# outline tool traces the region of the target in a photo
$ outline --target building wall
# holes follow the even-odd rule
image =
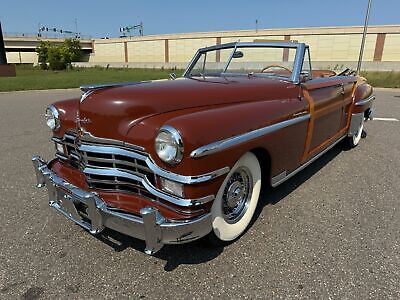
[[[32,63],[36,64],[38,61],[38,57],[36,53],[37,52],[6,52],[7,59],[8,63],[13,63],[17,64],[24,63]]]
[[[127,42],[127,60],[130,62],[164,62],[165,46],[165,40],[156,40],[154,41],[131,42]]]
[[[301,28],[250,30],[174,34],[152,35],[140,37],[133,37],[108,39],[82,40],[81,44],[86,53],[85,60],[90,65],[115,65],[153,67],[181,67],[188,63],[199,48],[219,44],[239,41],[243,42],[262,41],[285,41],[292,40],[306,43],[310,45],[312,59],[314,62],[337,63],[356,62],[358,59],[363,30],[362,26]],[[371,66],[378,62],[400,62],[400,25],[369,26],[364,55],[363,62],[374,62]],[[6,37],[5,41],[8,59],[10,63],[37,63],[35,48],[39,40],[36,38]],[[226,60],[227,54],[221,51],[219,55],[214,53],[213,61],[217,62]],[[272,61],[279,61],[282,57],[279,52],[264,59]],[[287,53],[281,59],[289,62],[293,60],[293,53]],[[61,43],[62,39],[52,39],[51,43]],[[260,60],[260,55],[252,54],[254,59]]]
[[[356,61],[358,60],[362,36],[352,34],[342,35],[336,34],[334,35],[302,35],[292,36],[292,39],[308,44],[310,46],[311,56],[313,61]],[[369,34],[366,39],[363,61],[373,61],[376,41],[377,34]]]
[[[385,38],[385,46],[383,50],[382,61],[400,61],[400,34],[387,34]]]
[[[170,62],[189,62],[199,48],[215,45],[216,41],[215,38],[200,38],[194,39],[191,38],[187,39],[173,39],[169,40],[169,58]]]
[[[92,53],[89,59],[90,62],[121,62],[125,61],[124,47],[124,43],[120,41],[119,42],[109,43],[103,43],[99,42],[94,44],[94,53]]]
[[[262,30],[257,31],[251,30],[216,32],[190,33],[147,36],[143,37],[135,37],[122,39],[100,40],[94,40],[94,54],[88,62],[93,63],[97,62],[128,63],[165,63],[181,65],[183,63],[188,63],[198,49],[204,47],[222,43],[226,43],[239,41],[243,42],[264,41],[283,41],[292,40],[305,43],[310,45],[312,60],[316,62],[354,62],[358,60],[363,28],[359,26],[351,26],[349,27],[302,28]],[[383,26],[370,26],[366,40],[363,60],[367,62],[380,61],[400,61],[400,25],[387,25]],[[265,59],[271,61],[279,61],[281,57],[280,53],[276,53]],[[217,62],[226,59],[226,53],[221,52],[218,58],[214,53],[213,60]],[[258,60],[260,55],[253,53],[252,57]],[[123,44],[125,41],[127,49],[125,57]],[[288,60],[293,60],[293,53],[289,53]],[[108,48],[103,45],[113,45],[117,48]],[[111,54],[112,50],[116,53]]]

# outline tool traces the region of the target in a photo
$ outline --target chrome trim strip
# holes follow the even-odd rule
[[[145,81],[141,82],[122,82],[105,84],[89,85],[84,85],[80,86],[82,93],[80,100],[80,104],[81,103],[92,93],[97,90],[98,90],[115,87],[119,87],[131,85],[135,85],[147,82],[150,82],[148,81]]]
[[[151,193],[155,196],[170,202],[176,205],[183,207],[191,207],[204,204],[214,200],[214,195],[209,195],[201,198],[193,199],[181,198],[170,195],[156,188],[149,182],[147,178],[143,178],[128,172],[122,171],[118,169],[114,168],[101,169],[93,168],[86,168],[82,171],[86,174],[92,175],[113,176],[128,178],[139,182]]]
[[[362,106],[369,103],[369,102],[374,101],[376,97],[374,96],[376,95],[371,95],[370,97],[363,99],[358,102],[355,103],[356,106]]]
[[[209,51],[225,49],[230,48],[237,46],[237,48],[244,47],[262,47],[283,48],[293,48],[293,49],[297,48],[304,43],[290,42],[230,42],[232,43],[227,43],[201,48],[197,51],[201,52],[205,52]]]
[[[109,146],[109,145],[122,147],[129,148],[145,153],[145,148],[137,145],[132,144],[122,141],[112,139],[96,137],[94,136],[90,133],[86,131],[82,131],[83,136],[79,139],[81,143],[86,143],[84,142],[99,144],[104,144],[104,146]]]
[[[235,46],[232,51],[229,58],[226,63],[222,72],[222,73],[226,73],[227,70],[232,60],[237,48],[238,43],[236,43]],[[203,59],[206,60],[206,57]],[[207,53],[206,51],[205,53]]]
[[[155,150],[160,159],[164,161],[166,163],[171,165],[175,165],[181,162],[182,159],[184,154],[184,147],[183,140],[179,131],[173,127],[169,125],[163,125],[159,130],[156,138],[156,142],[159,134],[163,132],[167,132],[167,133],[171,134],[174,139],[178,149],[177,153],[175,157],[175,158],[170,161],[166,161],[162,159],[161,158],[158,154],[156,148]]]
[[[299,167],[287,175],[285,176],[287,177],[282,178],[281,174],[279,174],[271,179],[271,183],[272,187],[275,187],[279,185],[290,178],[295,175],[309,165],[320,157],[331,149],[347,136],[348,135],[344,135],[337,140],[332,144],[309,160]]]
[[[196,149],[191,152],[190,156],[193,158],[197,158],[212,154],[251,140],[270,133],[298,123],[310,119],[310,114],[308,114],[291,119],[261,128],[239,135],[209,144]]]
[[[234,48],[230,58],[226,65],[224,71],[228,67],[233,54],[237,48],[246,47],[260,47],[283,48],[287,48],[296,49],[296,53],[292,73],[290,79],[294,84],[298,84],[303,63],[305,53],[305,49],[309,46],[303,43],[289,42],[231,42],[233,43],[228,43],[216,45],[199,49],[191,61],[183,74],[183,77],[188,77],[193,67],[197,62],[202,53],[210,51],[220,50],[225,49]]]
[[[290,79],[294,84],[296,84],[300,83],[300,75],[303,65],[305,53],[305,49],[309,47],[304,44],[305,43],[299,43],[297,49],[293,65],[292,73]]]
[[[302,111],[292,114],[292,117],[297,117],[308,114],[310,112],[306,111]]]
[[[151,158],[134,152],[119,148],[110,146],[95,146],[83,144],[79,146],[79,150],[93,153],[116,154],[126,156],[145,161],[150,170],[159,176],[164,177],[173,181],[185,184],[195,184],[205,182],[213,179],[228,173],[230,169],[229,167],[225,167],[211,172],[199,175],[194,176],[184,175],[180,175],[166,170],[159,167],[153,162]]]

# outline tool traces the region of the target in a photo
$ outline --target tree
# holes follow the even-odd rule
[[[82,55],[81,51],[81,47],[78,39],[66,39],[62,45],[58,46],[52,45],[46,41],[41,41],[35,51],[38,53],[38,61],[42,69],[47,69],[47,65],[51,70],[60,70],[65,69],[70,66],[73,61],[79,61]]]
[[[38,62],[41,68],[43,69],[47,69],[48,55],[48,51],[51,45],[50,46],[50,42],[46,41],[40,41],[39,45],[36,47],[36,51],[38,55]]]
[[[47,60],[49,64],[49,68],[52,70],[61,70],[66,69],[66,65],[63,59],[61,48],[53,46],[48,49],[48,56]]]

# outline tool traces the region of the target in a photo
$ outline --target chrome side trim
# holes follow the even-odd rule
[[[190,156],[193,158],[197,158],[216,153],[226,149],[240,144],[273,132],[309,119],[311,114],[308,114],[291,119],[271,125],[261,128],[239,135],[209,144],[196,149],[191,152]]]
[[[187,184],[195,184],[205,182],[213,179],[228,173],[230,169],[229,167],[225,167],[211,172],[199,175],[194,176],[184,175],[177,174],[166,170],[159,167],[153,162],[151,158],[144,155],[123,149],[115,147],[109,146],[95,146],[83,144],[79,146],[79,150],[88,152],[107,153],[112,153],[126,156],[131,157],[137,159],[144,160],[149,168],[157,175],[180,183]]]
[[[170,195],[156,188],[149,182],[147,178],[143,178],[128,172],[122,171],[118,169],[114,168],[103,169],[91,168],[86,168],[82,171],[86,174],[93,175],[114,176],[128,178],[142,183],[142,184],[149,192],[158,197],[179,206],[184,207],[192,207],[204,204],[214,200],[214,195],[209,195],[201,198],[193,199],[181,198]]]
[[[370,102],[374,101],[376,97],[374,96],[376,95],[371,95],[370,97],[363,99],[355,103],[356,106],[362,106],[369,103]]]
[[[299,167],[284,177],[282,179],[282,173],[281,173],[276,176],[271,178],[271,183],[272,187],[275,187],[292,177],[305,168],[320,157],[331,149],[347,136],[345,135],[344,135],[337,140],[322,151],[316,155]]]

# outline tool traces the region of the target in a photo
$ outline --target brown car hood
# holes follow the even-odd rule
[[[287,98],[289,94],[293,94],[294,84],[280,80],[271,78],[246,77],[229,77],[201,79],[185,78],[174,80],[164,80],[144,82],[137,84],[103,89],[95,91],[80,104],[79,112],[80,126],[95,136],[108,138],[123,139],[134,125],[146,118],[162,113],[190,108],[219,105],[249,101],[256,101],[272,99],[276,100]]]

